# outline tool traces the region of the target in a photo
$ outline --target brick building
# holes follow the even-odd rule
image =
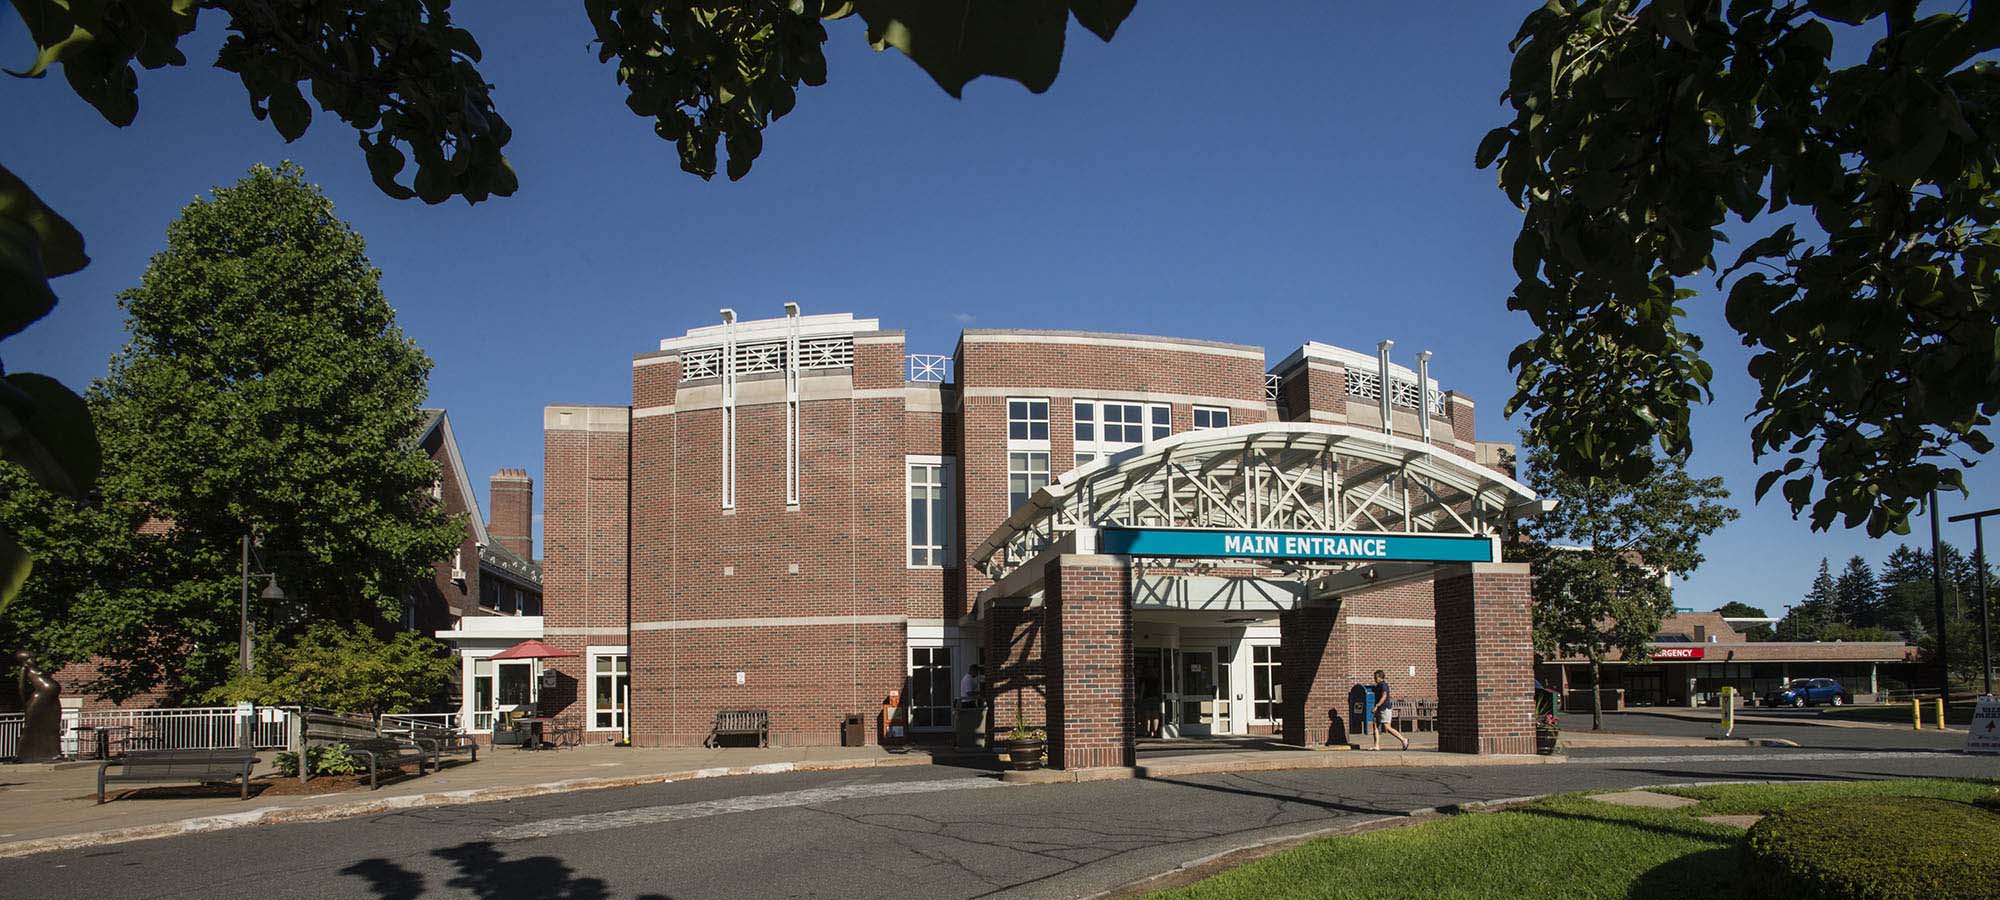
[[[633,359],[630,406],[559,405],[545,409],[545,613],[538,636],[577,655],[530,665],[511,675],[542,712],[580,721],[591,739],[609,740],[626,727],[639,745],[699,745],[720,709],[769,709],[774,743],[833,744],[845,713],[874,714],[892,690],[904,699],[896,718],[918,735],[949,730],[958,680],[974,662],[986,664],[994,727],[1047,722],[1058,765],[1120,765],[1134,737],[1274,732],[1303,743],[1345,739],[1337,708],[1351,685],[1384,668],[1402,697],[1444,700],[1448,750],[1525,752],[1531,670],[1524,570],[1492,561],[1446,565],[1263,558],[1251,552],[1208,561],[1098,552],[1094,535],[1118,516],[1059,524],[1092,489],[1170,468],[1158,454],[1206,454],[1202,478],[1224,470],[1244,485],[1230,502],[1193,500],[1211,516],[1284,507],[1315,531],[1404,532],[1459,524],[1481,560],[1497,560],[1498,530],[1533,497],[1504,475],[1504,453],[1475,439],[1473,400],[1438,388],[1421,353],[1416,371],[1390,362],[1387,341],[1376,356],[1310,341],[1269,366],[1263,348],[1193,339],[1064,331],[965,330],[951,357],[909,354],[903,334],[846,314],[802,316],[788,303],[785,317],[696,327]],[[475,728],[506,707],[467,705]],[[1168,491],[1210,490],[1183,480]]]

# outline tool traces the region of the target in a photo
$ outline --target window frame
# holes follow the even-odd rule
[[[1072,401],[1073,429],[1076,434],[1073,446],[1073,460],[1079,466],[1169,437],[1173,434],[1171,403],[1108,399],[1078,398]],[[1133,428],[1139,429],[1140,441],[1132,442],[1123,439],[1125,431]],[[1119,428],[1119,440],[1107,440],[1106,434],[1109,427]],[[1118,408],[1118,421],[1113,423],[1107,415],[1107,409]],[[1091,434],[1087,438],[1080,433],[1087,419]],[[1126,418],[1136,411],[1136,419]]]
[[[907,708],[908,721],[912,731],[949,731],[952,726],[952,710],[957,698],[958,662],[956,648],[949,642],[911,644],[906,649],[906,675],[909,685]],[[916,702],[918,696],[917,657],[920,652],[931,658],[923,667],[927,671],[941,668],[944,673],[944,698],[940,704],[937,697],[932,697],[933,702],[920,707]],[[931,724],[918,725],[918,709],[929,711]],[[942,666],[937,663],[937,654],[942,654]],[[937,716],[942,711],[941,721]]]
[[[1038,474],[1041,480],[1039,487],[1044,488],[1052,482],[1052,461],[1050,452],[1045,449],[1013,449],[1008,450],[1007,489],[1007,508],[1009,515],[1036,492],[1038,488],[1033,482]],[[1028,486],[1021,500],[1015,500],[1014,481],[1017,474],[1024,477],[1024,482]],[[1032,465],[1036,457],[1041,459],[1041,467],[1038,473]],[[1025,468],[1017,470],[1015,465],[1017,458],[1025,462]]]
[[[1006,400],[1008,449],[1048,449],[1050,442],[1050,432],[1052,403],[1047,397],[1011,397]],[[1020,437],[1016,437],[1016,423],[1021,424]],[[1036,425],[1040,426],[1040,437],[1035,437]],[[1017,405],[1021,407],[1019,416],[1017,416]],[[1036,416],[1037,407],[1041,415]]]
[[[905,455],[905,549],[904,560],[909,570],[957,569],[956,538],[957,509],[955,501],[956,457],[936,455]],[[933,555],[934,562],[919,563],[914,560],[919,547],[915,541],[915,523],[912,492],[918,487],[913,472],[920,467],[934,469],[938,479],[935,486],[939,493],[939,521],[931,522],[930,542],[921,548]]]
[[[1228,407],[1197,405],[1192,407],[1192,418],[1191,431],[1214,430],[1230,427],[1231,411]],[[1202,420],[1205,415],[1210,419],[1209,424],[1202,424]],[[1214,419],[1218,414],[1221,418],[1221,424],[1215,424]]]
[[[585,656],[587,662],[585,692],[586,698],[585,728],[589,732],[622,732],[629,718],[630,654],[628,645],[587,646]],[[597,666],[599,658],[625,659],[625,668],[621,673],[615,666],[610,674],[613,679],[612,709],[601,709],[597,702],[596,681],[599,676]],[[621,675],[625,683],[626,693],[624,706],[620,706],[617,683]],[[597,724],[599,713],[609,713],[613,724],[601,727]]]
[[[1251,644],[1251,697],[1249,722],[1255,724],[1269,724],[1280,720],[1282,707],[1282,661],[1279,655],[1279,646],[1274,644]],[[1267,699],[1258,699],[1261,692]],[[1265,714],[1258,714],[1261,705]]]

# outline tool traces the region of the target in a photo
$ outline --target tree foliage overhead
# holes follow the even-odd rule
[[[0,505],[0,528],[23,536],[42,563],[25,585],[19,626],[43,628],[19,636],[32,646],[57,648],[67,661],[98,653],[108,657],[106,693],[116,696],[160,686],[186,694],[226,678],[237,628],[239,541],[247,533],[257,536],[262,570],[276,573],[292,610],[253,609],[259,635],[302,621],[394,622],[409,587],[462,542],[464,523],[446,517],[428,495],[437,467],[416,444],[430,361],[398,328],[361,241],[295,165],[259,167],[240,182],[187,205],[137,286],[120,295],[130,339],[89,393],[105,455],[101,507],[93,509],[31,491]]]
[[[1761,387],[1751,434],[1755,453],[1777,456],[1758,483],[1758,497],[1777,484],[1796,515],[1809,511],[1813,528],[1866,526],[1869,534],[1907,533],[1909,515],[1932,489],[1963,488],[1961,469],[1993,447],[1985,428],[2000,405],[2000,241],[1990,229],[2000,209],[2000,67],[1980,56],[2000,47],[2000,0],[1971,0],[1958,11],[1916,18],[1917,0],[1552,0],[1528,16],[1511,46],[1516,56],[1505,95],[1516,118],[1487,135],[1475,155],[1479,167],[1497,163],[1500,188],[1527,213],[1513,251],[1518,282],[1508,300],[1542,331],[1511,356],[1519,383],[1507,409],[1530,412],[1532,429],[1568,472],[1636,480],[1654,465],[1654,443],[1674,458],[1690,451],[1689,410],[1707,396],[1712,373],[1699,336],[1683,329],[1691,276],[1737,277],[1729,292],[1727,320],[1754,353],[1748,371]],[[1721,226],[1790,208],[1796,220],[1772,227],[1725,267],[1716,256]],[[1873,39],[1863,63],[1833,67],[1836,27],[1849,39]]]
[[[39,50],[26,76],[59,67],[73,90],[115,125],[131,124],[138,112],[137,70],[188,64],[178,45],[208,10],[226,16],[231,33],[214,64],[241,77],[256,117],[269,120],[287,142],[301,137],[313,121],[313,105],[353,127],[377,184],[389,195],[437,203],[457,195],[470,202],[512,194],[519,184],[503,153],[512,133],[478,67],[484,56],[474,35],[453,23],[450,0],[108,0],[13,0]],[[728,177],[742,178],[761,151],[763,128],[793,109],[798,88],[825,83],[824,20],[858,17],[875,49],[898,48],[956,98],[969,80],[985,75],[1013,79],[1039,94],[1056,78],[1070,18],[1108,42],[1137,0],[1039,0],[993,4],[970,0],[583,0],[583,11],[596,31],[599,62],[614,63],[633,112],[655,120],[655,133],[677,145],[682,169],[708,179],[716,173],[719,145],[728,152]],[[402,174],[412,160],[417,169],[405,184]]]

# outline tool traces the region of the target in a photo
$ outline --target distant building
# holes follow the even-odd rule
[[[1626,660],[1621,655],[1603,665],[1604,708],[1717,705],[1722,687],[1731,686],[1746,697],[1759,699],[1796,678],[1832,678],[1841,681],[1858,702],[1869,702],[1892,689],[1934,682],[1935,673],[1919,663],[1917,647],[1904,641],[1840,642],[1750,641],[1718,612],[1679,612],[1663,621],[1646,660]],[[1546,686],[1563,694],[1567,710],[1589,709],[1589,663],[1577,656],[1539,662],[1538,679]]]

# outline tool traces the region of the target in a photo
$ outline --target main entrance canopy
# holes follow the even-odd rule
[[[1364,573],[1371,583],[1424,570],[1439,562],[1497,562],[1500,527],[1505,520],[1546,510],[1530,489],[1496,471],[1421,441],[1346,425],[1298,422],[1270,422],[1183,433],[1070,470],[1022,504],[972,553],[972,562],[996,581],[980,600],[1026,596],[1039,580],[1039,557],[1052,552],[1091,552],[1151,558],[1266,560],[1324,591],[1337,589],[1344,574]]]

